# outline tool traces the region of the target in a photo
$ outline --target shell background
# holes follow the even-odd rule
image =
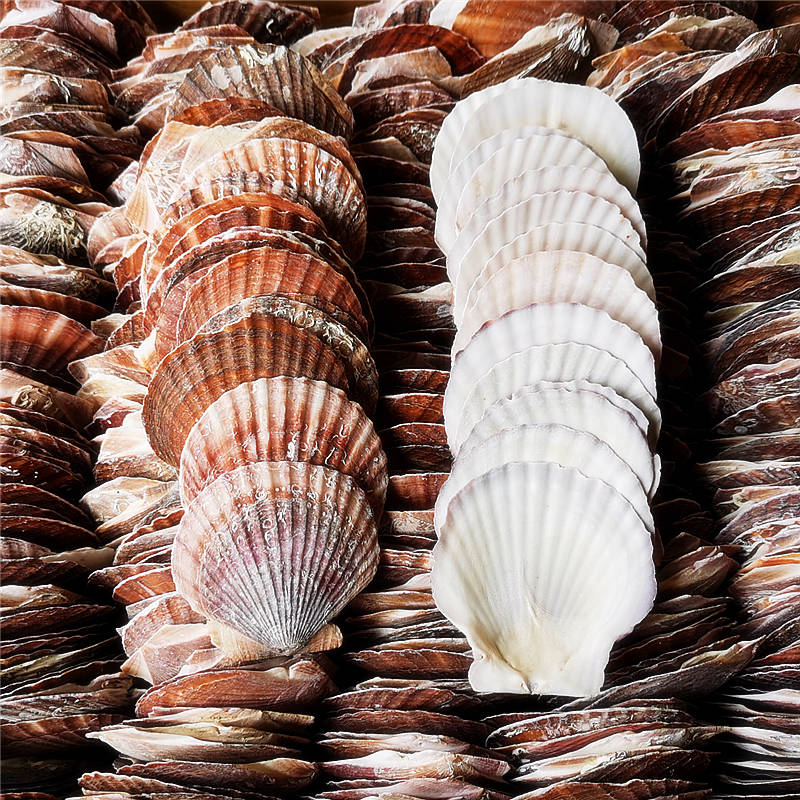
[[[572,2],[527,4],[464,1],[392,0],[371,4],[322,3],[321,12],[259,0],[188,3],[9,0],[2,5],[0,188],[0,454],[2,460],[2,764],[4,797],[38,800],[82,794],[123,800],[302,796],[346,800],[383,795],[421,798],[792,798],[800,792],[797,757],[797,347],[796,275],[798,83],[797,3]],[[662,350],[658,367],[660,484],[650,506],[658,534],[655,606],[633,631],[613,646],[600,693],[586,699],[474,693],[466,677],[474,659],[466,636],[437,609],[431,589],[434,504],[453,466],[443,413],[453,339],[470,283],[449,282],[429,177],[435,139],[457,101],[514,76],[592,85],[617,100],[635,127],[643,164],[637,193],[648,246],[613,250],[658,308]],[[279,653],[179,594],[170,564],[190,481],[196,494],[247,462],[296,475],[305,445],[343,407],[355,424],[329,441],[341,499],[379,520],[372,581],[332,620],[319,616],[302,652]],[[261,372],[234,382],[182,433],[172,403],[143,418],[143,407],[161,358],[223,311],[225,323],[263,329],[264,305],[250,315],[226,307],[265,292],[304,314],[342,387]],[[180,86],[198,62],[230,49],[265,52],[274,64],[314,64],[325,81],[282,106],[279,92],[236,97],[222,85],[164,125]],[[316,189],[245,159],[239,171],[228,155],[251,152],[271,124],[282,153],[312,145],[338,164],[355,207],[333,208]],[[378,387],[375,411],[352,394],[341,328],[369,349],[361,374]],[[261,258],[319,266],[312,274],[236,281],[236,266],[257,249]],[[261,206],[228,201],[226,215],[198,213],[184,235],[157,253],[152,246],[192,210],[244,190],[262,195]],[[296,437],[286,419],[249,406],[268,393],[305,399]],[[549,225],[498,251],[497,262],[575,235]],[[173,464],[159,458],[147,437],[155,423],[178,440]],[[500,434],[531,402],[524,396],[493,410]],[[529,426],[520,442],[554,453],[562,440]],[[248,591],[248,609],[265,601],[249,581],[226,584],[226,608],[237,591]],[[225,151],[228,173],[202,177],[202,161]],[[290,518],[319,508],[299,495],[270,508],[292,508]],[[647,429],[646,416],[629,403],[625,425]],[[610,226],[579,230],[601,247]],[[184,181],[200,165],[203,188]],[[182,438],[204,446],[181,453]]]

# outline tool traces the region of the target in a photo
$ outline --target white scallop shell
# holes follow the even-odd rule
[[[654,496],[660,477],[660,460],[658,455],[653,455],[647,439],[648,423],[640,409],[608,387],[583,381],[567,382],[542,382],[527,386],[507,398],[502,398],[489,406],[474,426],[459,452],[453,469],[460,461],[467,448],[477,448],[480,443],[503,431],[529,425],[557,424],[589,433],[607,444],[635,474],[649,497]]]
[[[504,397],[509,397],[524,387],[542,381],[565,381],[582,379],[609,387],[636,405],[646,416],[650,424],[650,438],[655,437],[660,428],[661,416],[653,394],[645,386],[633,370],[621,359],[595,346],[573,342],[562,342],[529,346],[494,364],[467,375],[465,370],[461,377],[461,391],[466,380],[469,388],[460,407],[452,413],[445,412],[445,424],[451,449],[456,453],[477,422],[491,404]]]
[[[520,171],[508,168],[502,160],[493,165],[494,157],[473,173],[460,195],[456,215],[453,242],[456,235],[487,198],[492,198],[485,206],[499,212],[531,196],[561,189],[568,191],[582,191],[605,199],[619,207],[638,234],[642,245],[646,248],[646,231],[644,221],[638,205],[627,189],[619,183],[603,164],[601,169],[562,164],[549,166],[547,161],[541,160],[539,168],[531,168]]]
[[[480,330],[453,361],[449,381],[445,391],[443,409],[449,442],[452,450],[454,428],[467,395],[478,379],[494,365],[511,355],[532,346],[559,343],[576,343],[590,345],[605,351],[628,366],[648,393],[654,397],[656,392],[655,363],[651,352],[637,334],[625,325],[615,321],[605,312],[578,304],[558,303],[529,306],[509,312]],[[588,375],[578,373],[565,377],[552,378],[542,375],[538,380],[558,380],[589,379]],[[603,380],[594,381],[608,386]]]
[[[490,256],[522,234],[534,227],[553,222],[578,222],[603,228],[631,247],[644,263],[645,257],[638,234],[618,206],[604,199],[586,192],[558,190],[531,196],[509,208],[494,209],[492,197],[479,207],[459,234],[447,258],[447,270],[452,282],[457,280],[462,269],[469,269],[474,276],[478,273]]]
[[[655,293],[652,277],[641,257],[627,244],[602,227],[576,222],[552,222],[531,228],[519,235],[490,255],[485,262],[462,262],[462,267],[453,285],[453,314],[456,325],[460,324],[466,298],[473,281],[481,274],[491,274],[511,260],[543,251],[566,250],[586,253],[597,257],[606,262],[618,265],[630,272],[636,283],[654,301]]]
[[[464,155],[458,162],[454,162],[450,173],[447,178],[447,191],[437,195],[434,189],[437,207],[446,200],[453,187],[459,187],[453,199],[457,202],[458,196],[466,181],[476,168],[490,157],[498,150],[505,148],[520,139],[530,139],[540,136],[559,137],[575,139],[564,132],[541,126],[527,126],[519,128],[514,128],[502,130],[483,140]]]
[[[626,114],[614,100],[598,89],[531,78],[515,78],[477,92],[458,102],[443,124],[434,149],[430,175],[432,188],[437,197],[442,195],[453,167],[476,145],[499,131],[537,125],[564,131],[583,142],[602,158],[619,181],[635,192],[640,174],[640,153],[635,131]]]
[[[454,354],[462,350],[475,333],[487,322],[497,319],[508,311],[540,303],[574,302],[606,311],[613,319],[627,325],[639,334],[658,360],[661,353],[661,336],[657,309],[652,300],[636,286],[630,274],[622,268],[584,253],[564,251],[536,253],[511,261],[492,274],[481,273],[470,289],[452,350]]]
[[[460,229],[471,212],[484,200],[498,192],[505,182],[535,169],[563,167],[575,165],[579,168],[590,168],[597,172],[605,173],[608,179],[616,182],[601,158],[582,142],[561,132],[542,128],[532,128],[529,132],[498,145],[498,136],[483,143],[463,159],[450,177],[447,191],[437,202],[436,241],[446,254],[450,250]],[[556,184],[538,192],[562,188]]]
[[[588,696],[600,691],[611,647],[648,613],[655,597],[656,585],[651,538],[643,522],[623,496],[605,482],[555,464],[513,463],[492,470],[471,481],[452,498],[434,550],[433,593],[438,608],[466,635],[476,657],[469,674],[472,687],[479,691]]]
[[[527,424],[505,428],[487,437],[483,436],[478,424],[460,450],[449,477],[440,491],[435,506],[434,522],[437,529],[442,527],[450,500],[471,480],[498,466],[514,462],[548,462],[577,469],[587,476],[600,479],[612,486],[630,502],[652,535],[655,528],[646,493],[639,478],[628,464],[602,439],[586,430],[549,422]],[[644,437],[632,421],[640,443],[648,450]]]

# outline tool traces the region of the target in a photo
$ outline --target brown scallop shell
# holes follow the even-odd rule
[[[463,741],[483,745],[490,729],[486,724],[462,718],[454,714],[425,710],[407,710],[403,708],[383,708],[376,710],[356,710],[338,714],[325,721],[325,731],[347,731],[355,733],[399,733],[403,732],[437,734],[455,737]]]
[[[402,509],[421,510],[433,508],[439,491],[450,473],[444,472],[414,472],[390,476],[387,494],[387,507],[394,509]]]
[[[156,351],[162,357],[177,344],[189,338],[210,318],[228,306],[249,297],[275,294],[300,299],[319,308],[345,324],[356,334],[365,339],[369,326],[362,312],[362,306],[350,283],[326,262],[311,255],[264,247],[232,254],[191,274],[172,288],[161,308],[157,325]]]
[[[409,392],[398,394],[386,394],[381,397],[379,407],[379,418],[383,427],[390,427],[401,424],[412,423],[443,423],[443,394],[436,393]]]
[[[419,83],[353,93],[347,97],[347,101],[352,110],[358,128],[362,129],[375,124],[386,118],[414,109],[427,108],[433,106],[452,106],[455,100],[449,92],[433,83],[425,81]]]
[[[800,200],[800,190],[795,184],[748,191],[732,196],[727,196],[688,211],[683,215],[687,222],[701,230],[707,238],[723,233],[731,229],[785,213],[795,208]]]
[[[83,510],[58,496],[40,487],[25,484],[10,482],[4,482],[2,491],[3,497],[3,503],[5,507],[18,504],[27,504],[37,507],[40,511],[40,516],[67,521],[86,527],[91,527],[91,523]]]
[[[208,485],[190,504],[180,524],[173,551],[173,570],[178,590],[197,611],[227,625],[277,654],[290,654],[302,649],[373,577],[377,564],[377,537],[375,521],[365,495],[350,477],[326,467],[296,462],[262,462],[237,468]]]
[[[179,462],[181,449],[191,428],[208,406],[224,392],[242,383],[264,377],[291,375],[323,380],[341,389],[348,387],[345,367],[333,349],[312,333],[303,330],[283,319],[272,317],[257,319],[250,317],[240,324],[212,333],[199,333],[175,349],[161,361],[152,378],[144,404],[143,416],[150,443],[159,457],[176,466]]]
[[[4,66],[25,67],[41,70],[59,76],[94,79],[102,83],[111,82],[111,72],[108,68],[65,47],[38,41],[32,41],[24,38],[18,39],[6,39],[0,40],[0,60]]]
[[[256,98],[275,106],[289,116],[299,119],[328,132],[349,139],[353,126],[352,114],[347,106],[308,59],[283,46],[259,45],[242,45],[211,53],[194,66],[176,91],[169,108],[169,117],[175,116],[188,107],[207,100],[234,97]]]
[[[279,114],[258,119],[257,124],[250,127],[245,140],[270,139],[288,139],[313,145],[325,151],[345,165],[357,182],[361,185],[360,174],[345,142],[339,137],[318,129],[301,120]],[[231,172],[237,171],[235,165]]]
[[[115,585],[112,593],[113,599],[119,603],[128,605],[143,600],[174,592],[175,588],[170,566],[155,566],[151,564],[138,564],[121,566],[105,569],[110,573],[109,579],[123,578]]]
[[[53,311],[70,318],[82,324],[87,325],[93,320],[103,316],[107,313],[106,309],[93,303],[61,293],[15,285],[7,283],[0,278],[0,304],[7,305],[38,307],[49,311]]]
[[[55,436],[33,428],[5,424],[0,419],[0,442],[6,444],[12,439],[19,443],[26,443],[46,457],[57,459],[65,462],[77,472],[86,472],[91,468],[92,454],[88,447],[84,448],[67,439]]]
[[[319,662],[311,659],[300,658],[295,660],[281,660],[251,669],[224,669],[176,678],[150,690],[137,701],[136,711],[139,716],[147,715],[158,707],[217,707],[231,705],[249,708],[295,711],[312,707],[323,697],[336,689],[327,672]]]
[[[308,142],[284,138],[245,140],[201,165],[191,176],[196,180],[211,179],[234,173],[258,172],[274,187],[286,186],[292,193],[291,199],[311,207],[323,221],[328,232],[338,240],[346,252],[355,261],[362,255],[366,233],[366,205],[357,181],[348,167],[337,158],[322,148]]]
[[[185,124],[211,127],[238,124],[245,122],[258,122],[267,117],[281,115],[281,111],[274,106],[254,98],[228,97],[230,98],[208,100],[188,107],[171,120]]]
[[[217,3],[204,5],[183,23],[179,30],[188,30],[223,25],[234,25],[246,31],[260,41],[268,41],[280,44],[290,44],[312,30],[319,21],[319,13],[316,8],[303,6],[291,7],[264,0],[224,0]]]
[[[367,59],[430,47],[435,47],[449,62],[454,74],[470,73],[486,61],[462,34],[437,25],[419,24],[400,24],[370,32],[349,55],[343,65],[336,87],[342,95],[346,95],[350,89],[358,64]]]
[[[130,655],[143,644],[164,625],[179,625],[204,622],[204,617],[194,612],[185,600],[175,593],[162,595],[151,602],[141,611],[130,619],[128,623],[119,630],[125,652]]]
[[[143,288],[150,290],[159,272],[191,248],[229,229],[250,226],[300,232],[324,241],[327,236],[323,222],[311,210],[273,194],[261,193],[248,193],[242,195],[225,197],[197,208],[174,224],[161,239],[148,259],[142,272]]]
[[[98,730],[107,725],[119,722],[123,719],[122,715],[107,713],[86,713],[70,715],[45,717],[40,719],[3,724],[3,746],[6,759],[24,756],[29,759],[39,756],[52,758],[57,755],[86,747],[86,734]]]
[[[376,366],[367,348],[362,341],[343,325],[317,308],[292,298],[274,295],[251,297],[233,304],[219,312],[202,326],[199,332],[210,332],[234,326],[249,326],[251,320],[260,323],[270,317],[284,319],[299,329],[313,334],[334,351],[344,366],[348,377],[348,393],[370,413],[374,411],[378,395],[378,378]]]
[[[700,122],[738,107],[756,104],[764,101],[781,88],[800,79],[800,57],[797,53],[773,51],[773,54],[739,61],[735,65],[688,89],[658,117],[656,122],[660,141],[669,141]]]
[[[180,481],[182,499],[186,506],[206,486],[222,474],[249,463],[269,461],[302,461],[330,467],[353,477],[366,494],[377,520],[382,510],[387,482],[385,457],[371,423],[359,406],[347,399],[343,392],[324,383],[303,378],[278,377],[241,384],[225,393],[210,406],[191,430],[181,456]]]
[[[114,297],[115,291],[113,284],[103,279],[92,269],[67,265],[55,257],[36,255],[15,247],[0,244],[0,277],[9,284],[68,295],[90,302],[101,302]]]

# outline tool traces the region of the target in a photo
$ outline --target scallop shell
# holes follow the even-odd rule
[[[438,496],[435,508],[435,524],[438,531],[442,528],[450,502],[470,481],[497,467],[514,462],[535,463],[552,463],[578,470],[587,477],[599,479],[610,485],[630,503],[652,536],[656,532],[644,486],[639,477],[617,452],[605,442],[609,439],[627,439],[641,454],[641,443],[646,447],[646,441],[640,431],[636,430],[638,442],[633,443],[629,428],[625,432],[605,434],[603,439],[586,430],[555,423],[532,423],[525,419],[523,423],[486,435],[477,425],[462,447],[449,477]],[[651,473],[653,460],[649,457]]]
[[[528,169],[521,172],[509,171],[504,177],[498,167],[487,173],[482,165],[471,177],[461,195],[456,213],[455,226],[457,231],[464,227],[471,215],[483,207],[483,198],[491,198],[486,207],[505,209],[530,196],[559,190],[570,191],[583,191],[606,200],[618,207],[637,233],[642,247],[646,249],[646,230],[640,209],[630,192],[613,177],[604,166],[600,169],[562,165]]]
[[[240,195],[224,197],[196,209],[171,226],[149,255],[142,273],[142,294],[146,299],[159,272],[167,267],[181,255],[193,247],[232,228],[243,227],[257,227],[300,232],[322,240],[326,238],[324,223],[309,209],[273,194],[261,193],[248,193]]]
[[[329,133],[349,139],[353,128],[353,118],[349,108],[308,59],[283,46],[259,45],[241,45],[213,52],[201,59],[189,72],[175,92],[168,111],[168,118],[175,116],[190,106],[209,100],[230,97],[255,98],[274,106],[287,115],[304,121]]]
[[[188,107],[170,120],[184,124],[209,127],[238,124],[245,122],[257,122],[272,116],[281,116],[282,112],[274,106],[254,98],[230,97],[205,101]]]
[[[607,386],[636,405],[646,416],[650,424],[650,438],[656,437],[660,426],[661,416],[653,395],[626,363],[606,351],[590,345],[573,342],[562,342],[533,346],[519,351],[496,363],[488,370],[483,370],[467,395],[460,409],[460,414],[451,425],[455,429],[451,435],[456,446],[460,445],[489,406],[501,398],[510,396],[524,387],[542,381],[561,381],[583,380]],[[450,417],[445,413],[445,425]]]
[[[170,290],[161,308],[157,324],[156,351],[162,357],[179,343],[188,339],[210,318],[231,304],[249,297],[273,294],[296,298],[315,305],[346,324],[356,334],[366,339],[368,328],[361,304],[347,279],[324,261],[311,255],[268,247],[245,250],[225,257],[188,275]]]
[[[229,471],[205,488],[190,504],[180,524],[173,551],[172,565],[178,590],[197,610],[281,654],[297,652],[371,580],[377,566],[378,549],[375,521],[366,498],[353,479],[332,469],[307,463],[256,463]]]
[[[560,15],[571,14],[597,19],[614,12],[615,3],[605,0],[573,0],[554,2],[519,3],[515,0],[496,0],[490,3],[480,0],[452,0],[447,3],[437,3],[431,12],[430,19],[431,24],[443,25],[464,35],[486,58],[491,58],[510,48],[533,28],[544,25]]]
[[[375,364],[366,346],[344,326],[314,307],[292,299],[274,296],[248,298],[232,305],[217,314],[205,323],[198,333],[206,333],[250,325],[250,321],[260,324],[270,318],[284,319],[300,330],[311,333],[335,352],[344,367],[348,378],[349,394],[359,401],[368,413],[373,413],[378,397],[378,376]]]
[[[494,209],[492,197],[479,207],[459,234],[448,256],[447,269],[452,281],[458,281],[462,270],[473,276],[477,275],[491,256],[518,237],[530,230],[532,221],[538,226],[556,222],[576,222],[603,228],[630,247],[644,263],[645,257],[639,236],[617,206],[604,199],[588,193],[559,190],[543,194],[533,195],[510,207]]]
[[[289,43],[309,32],[319,20],[319,12],[313,7],[298,7],[294,8],[263,0],[225,0],[224,2],[206,3],[187,19],[183,23],[178,30],[194,30],[220,26],[235,26],[251,34],[257,38],[266,37],[277,43]]]
[[[186,506],[205,487],[222,474],[249,463],[272,461],[302,461],[329,467],[351,476],[366,494],[377,520],[380,516],[387,488],[386,459],[372,424],[358,404],[348,400],[344,393],[324,383],[303,378],[279,377],[244,383],[226,392],[207,408],[190,432],[181,456],[179,482],[182,502]]]
[[[449,62],[454,74],[470,73],[486,60],[473,48],[468,39],[459,34],[440,26],[423,24],[405,24],[401,23],[366,33],[357,40],[357,45],[348,55],[342,66],[338,79],[333,82],[339,92],[344,95],[349,92],[358,65],[366,60],[391,54],[403,53],[429,47],[435,47]]]
[[[515,259],[540,253],[564,250],[584,253],[608,263],[620,266],[630,272],[637,286],[645,292],[651,300],[656,301],[653,280],[642,259],[630,246],[603,228],[576,222],[553,222],[528,229],[498,249],[481,266],[473,262],[463,265],[453,284],[453,314],[456,325],[460,324],[466,298],[471,286],[480,277],[493,274],[507,263]],[[472,272],[473,266],[478,266],[479,272]]]
[[[434,549],[433,588],[438,608],[467,635],[475,656],[469,680],[477,691],[589,696],[601,690],[610,648],[651,610],[656,587],[651,538],[645,524],[621,494],[602,481],[554,464],[510,463],[472,480],[453,497]],[[497,531],[504,531],[503,547],[497,547]]]
[[[603,350],[626,365],[648,394],[654,397],[656,390],[655,366],[652,354],[638,335],[628,327],[614,320],[603,311],[578,304],[558,303],[530,306],[510,312],[481,329],[454,361],[449,383],[446,389],[443,409],[448,432],[448,440],[453,443],[454,424],[458,421],[458,412],[467,394],[475,385],[476,380],[494,365],[511,355],[533,346],[558,343],[570,343],[584,345]],[[539,378],[543,380],[564,380],[588,378],[584,375],[577,374],[567,378]],[[606,385],[603,381],[593,381]]]
[[[267,118],[258,120],[258,124],[248,128],[246,139],[288,139],[314,145],[340,161],[348,170],[363,190],[360,173],[347,145],[341,138],[318,129],[301,120],[283,116],[272,116]],[[187,166],[188,157],[183,166]]]
[[[505,181],[528,170],[570,165],[608,173],[605,162],[586,145],[562,131],[534,126],[502,131],[481,142],[455,166],[448,180],[449,191],[438,199],[436,230],[437,243],[448,252],[469,214],[457,214],[463,200],[472,202],[473,207],[497,192]],[[465,192],[479,192],[473,198],[465,197]]]
[[[648,441],[648,422],[641,410],[611,389],[585,381],[547,382],[543,381],[523,388],[509,397],[503,398],[490,405],[472,429],[462,446],[477,447],[480,442],[501,432],[521,426],[555,424],[586,432],[607,444],[637,476],[645,492],[652,498],[658,486],[660,474],[660,458],[652,453]]]
[[[102,351],[104,342],[83,325],[57,312],[29,306],[2,306],[0,308],[0,361],[4,366],[23,367],[36,371],[37,376],[50,376],[61,379],[59,383],[69,382],[68,364],[73,360]]]
[[[572,302],[605,311],[613,319],[626,325],[640,335],[657,360],[661,354],[661,336],[657,309],[652,300],[636,286],[630,274],[622,268],[583,253],[564,251],[552,251],[525,257],[508,262],[492,275],[482,272],[470,288],[452,350],[454,355],[461,351],[483,325],[498,318],[509,311],[534,304]]]
[[[582,141],[603,159],[617,179],[632,192],[636,191],[640,169],[639,148],[634,128],[627,116],[611,98],[596,88],[540,80],[535,78],[521,78],[496,85],[474,93],[458,103],[453,111],[445,120],[436,143],[431,166],[431,186],[437,198],[445,193],[450,173],[463,156],[485,139],[500,131],[537,125],[561,130]]]
[[[251,317],[226,329],[207,333],[199,333],[175,349],[161,361],[153,375],[143,407],[143,418],[151,446],[160,458],[174,465],[179,463],[181,449],[192,427],[209,405],[226,391],[242,383],[264,377],[293,376],[322,380],[343,390],[348,384],[344,365],[333,350],[315,335],[277,317],[255,319]]]
[[[292,198],[310,206],[324,222],[328,232],[338,240],[351,258],[356,261],[363,252],[366,233],[366,205],[357,181],[346,165],[322,148],[308,142],[282,138],[271,138],[245,141],[221,153],[203,164],[188,177],[187,181],[211,179],[236,172],[257,172],[277,187],[287,187],[292,193]]]

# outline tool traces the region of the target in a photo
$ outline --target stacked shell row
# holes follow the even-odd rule
[[[792,695],[797,648],[796,599],[796,472],[797,423],[793,305],[796,291],[796,249],[792,239],[797,200],[793,177],[798,115],[797,88],[798,72],[796,4],[773,4],[768,10],[774,20],[793,24],[757,33],[755,23],[740,14],[754,13],[756,3],[701,8],[689,20],[680,8],[662,15],[662,29],[648,30],[649,22],[632,3],[625,16],[640,35],[602,60],[592,80],[637,114],[641,135],[659,146],[652,153],[671,163],[680,191],[667,213],[680,212],[681,232],[690,234],[697,248],[683,287],[700,284],[692,295],[684,287],[684,299],[700,306],[703,344],[698,358],[703,368],[703,439],[714,438],[702,445],[708,461],[698,467],[719,522],[710,529],[722,549],[741,563],[729,588],[742,622],[732,631],[755,656],[737,678],[724,688],[714,709],[716,718],[730,727],[724,743],[716,797],[793,797],[798,790],[797,767],[793,757],[798,706]],[[645,99],[658,102],[659,112],[652,115]]]
[[[700,465],[701,474],[712,488],[722,524],[717,541],[731,548],[740,564],[729,588],[743,620],[739,630],[743,637],[760,640],[756,658],[720,697],[722,711],[731,727],[721,772],[728,791],[757,797],[756,792],[791,795],[800,785],[795,732],[800,708],[791,693],[797,677],[800,544],[797,527],[800,442],[800,412],[796,238],[799,201],[796,185],[800,97],[796,83],[755,104],[744,104],[699,122],[672,143],[677,179],[689,203],[684,212],[697,236],[704,262],[703,282],[698,289],[707,304],[708,337],[703,349],[712,383],[705,396],[714,438],[710,443],[710,461]]]
[[[86,734],[122,719],[131,701],[131,677],[120,672],[121,652],[112,624],[117,612],[88,581],[91,571],[110,563],[114,552],[103,546],[92,519],[77,503],[91,481],[95,447],[85,434],[93,410],[81,393],[72,361],[92,357],[105,346],[89,326],[104,315],[115,288],[87,264],[87,234],[97,216],[109,210],[107,186],[141,152],[137,131],[118,127],[122,121],[105,86],[112,72],[154,28],[138,3],[4,3],[0,29],[0,84],[4,101],[0,123],[0,418],[0,460],[3,587],[0,591],[0,620],[2,624],[2,738],[4,791],[67,793],[88,763],[104,763],[103,752],[86,739]]]
[[[217,626],[216,640],[236,650],[229,637],[242,637],[262,655],[290,654],[303,648],[373,576],[377,562],[376,518],[382,509],[386,483],[384,456],[366,413],[375,410],[378,374],[368,350],[369,308],[349,263],[363,252],[367,216],[359,174],[342,139],[353,129],[350,111],[304,58],[283,47],[243,45],[219,51],[198,62],[177,91],[172,113],[223,96],[268,99],[282,107],[259,122],[205,127],[170,121],[159,134],[127,207],[145,229],[157,218],[139,281],[154,369],[143,408],[143,422],[155,454],[178,469],[179,491],[186,510],[173,546],[172,567],[176,589]],[[171,160],[176,144],[185,152],[169,196],[154,178]]]
[[[129,672],[153,684],[136,705],[138,718],[103,730],[97,736],[134,763],[120,765],[116,773],[86,773],[80,782],[84,792],[212,791],[273,793],[300,789],[314,779],[317,767],[307,760],[312,706],[333,689],[326,659],[304,651],[335,648],[340,636],[329,620],[373,576],[377,562],[376,526],[386,490],[385,458],[365,409],[374,409],[378,378],[366,345],[372,328],[369,305],[350,263],[363,250],[366,213],[359,174],[346,146],[353,124],[349,109],[304,58],[283,46],[257,45],[275,23],[308,14],[264,2],[222,3],[201,11],[176,34],[148,39],[144,61],[173,48],[189,68],[165,89],[159,112],[165,119],[124,188],[127,202],[99,221],[94,237],[115,260],[107,264],[120,291],[110,346],[96,363],[99,420],[107,422],[100,459],[107,482],[85,497],[117,548],[114,567],[95,573],[128,608],[129,621],[121,631]],[[224,21],[235,12],[246,29]]]
[[[485,89],[460,102],[441,127],[431,167],[431,182],[438,204],[436,233],[453,287],[453,311],[456,327],[451,375],[444,397],[444,421],[455,464],[437,501],[433,585],[437,606],[468,636],[475,658],[469,678],[477,690],[589,695],[599,691],[611,646],[649,612],[655,593],[653,554],[654,526],[648,502],[658,483],[658,460],[651,451],[661,426],[654,373],[661,345],[651,277],[645,265],[645,230],[633,196],[639,175],[638,144],[631,124],[618,106],[596,90],[522,78]]]

